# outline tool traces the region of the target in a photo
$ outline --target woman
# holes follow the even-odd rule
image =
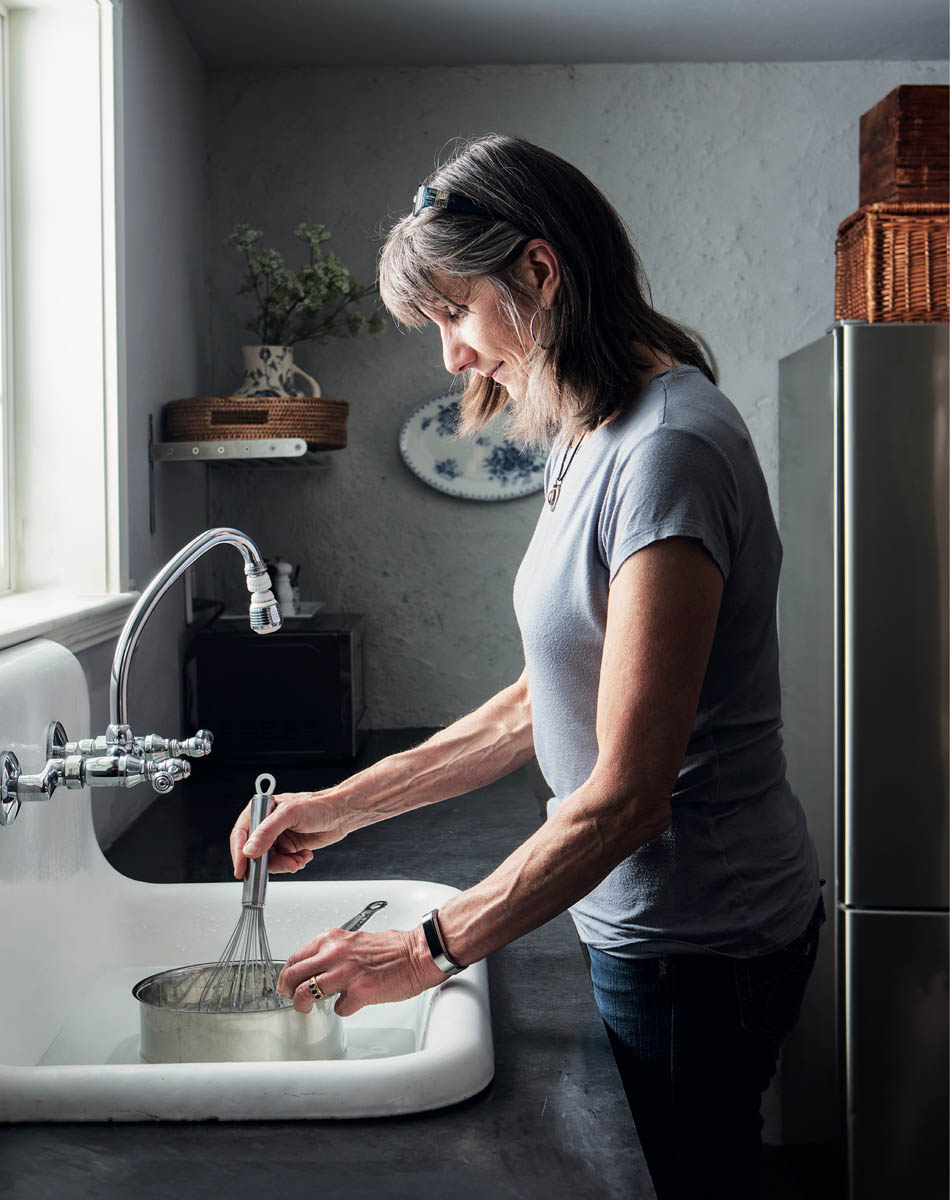
[[[458,894],[414,931],[324,933],[291,955],[279,987],[305,1012],[316,995],[340,992],[339,1014],[417,994],[569,908],[589,955],[594,988],[659,1197],[757,1195],[761,1093],[769,1082],[782,1039],[794,1023],[814,958],[822,915],[816,859],[800,806],[787,785],[781,744],[775,603],[781,550],[763,477],[748,432],[691,336],[652,309],[643,295],[639,265],[623,224],[597,188],[565,161],[520,139],[491,136],[467,144],[419,190],[413,212],[394,225],[380,257],[380,295],[398,321],[439,327],[447,370],[469,376],[461,407],[463,429],[471,432],[506,407],[516,436],[554,439],[540,519],[515,583],[514,598],[525,650],[525,670],[517,681],[421,746],[393,756],[324,792],[287,794],[249,840],[246,810],[231,835],[235,875],[269,846],[271,871],[295,871],[350,830],[489,784],[536,756],[554,794],[546,823],[480,884]]]

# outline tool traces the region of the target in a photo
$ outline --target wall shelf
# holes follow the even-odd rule
[[[153,417],[149,415],[149,525],[151,534],[156,532],[154,481],[154,467],[156,463],[201,463],[221,466],[263,469],[307,468],[313,470],[329,469],[331,451],[311,451],[303,438],[254,438],[239,440],[157,442],[153,440]]]

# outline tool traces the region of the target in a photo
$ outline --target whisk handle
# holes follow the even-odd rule
[[[263,907],[267,881],[267,869],[269,852],[265,851],[259,858],[250,860],[245,877],[242,898],[242,906]],[[275,802],[272,794],[257,793],[251,803],[249,833],[253,833],[257,826],[272,810]]]

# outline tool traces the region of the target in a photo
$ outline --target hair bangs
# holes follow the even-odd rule
[[[431,313],[445,307],[452,302],[436,285],[419,236],[422,230],[411,225],[414,219],[410,217],[402,220],[394,227],[380,255],[378,278],[379,293],[384,305],[398,323],[408,328],[419,328],[431,320]]]
[[[412,328],[421,327],[431,320],[433,313],[465,305],[471,294],[475,273],[461,272],[439,237],[439,223],[423,216],[402,218],[393,229],[380,254],[378,269],[379,294],[385,306],[399,324]]]

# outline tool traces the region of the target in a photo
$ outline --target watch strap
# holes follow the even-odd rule
[[[434,909],[422,919],[422,928],[429,951],[435,963],[446,977],[450,977],[465,969],[457,963],[448,955],[441,937],[441,933],[438,923],[438,910]]]

